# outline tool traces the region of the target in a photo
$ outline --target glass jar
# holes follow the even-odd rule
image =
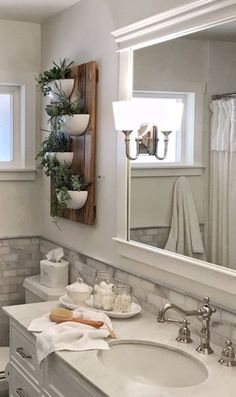
[[[119,284],[121,285],[117,285],[116,290],[116,295],[113,306],[113,310],[114,312],[125,313],[129,312],[131,309],[132,294],[132,290],[131,286],[127,285]]]
[[[101,310],[105,310],[112,311],[114,302],[116,296],[115,287],[114,283],[112,281],[113,275],[111,272],[103,271],[98,271],[94,282],[94,288],[93,303],[94,307]]]

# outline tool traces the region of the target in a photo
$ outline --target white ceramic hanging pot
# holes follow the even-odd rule
[[[63,133],[73,136],[78,136],[82,135],[85,131],[88,125],[89,121],[89,114],[76,114],[72,116],[67,115],[63,117],[64,120],[61,129]]]
[[[61,80],[56,80],[51,82],[48,84],[51,89],[51,90],[49,93],[49,97],[56,101],[58,99],[58,95],[59,91],[63,91],[65,94],[67,98],[69,98],[73,90],[74,86],[74,79],[59,79]]]
[[[55,158],[60,164],[68,163],[66,164],[71,165],[73,160],[74,154],[74,152],[49,152],[45,155],[48,156],[50,159],[51,160]]]
[[[71,198],[67,201],[67,208],[72,209],[79,209],[83,207],[86,203],[88,195],[88,191],[73,191],[69,190],[68,192]]]

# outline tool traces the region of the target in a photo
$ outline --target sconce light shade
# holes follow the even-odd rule
[[[131,101],[121,101],[113,102],[113,110],[116,130],[121,131],[125,134],[125,147],[126,157],[130,160],[136,160],[140,153],[141,144],[145,147],[148,154],[154,156],[159,160],[163,160],[167,157],[168,150],[169,134],[174,131],[178,130],[181,124],[183,108],[183,103],[179,103],[175,101],[168,103],[168,106],[161,100],[157,98],[153,99],[135,98]],[[164,150],[161,156],[158,150],[159,142],[158,130],[163,134]],[[134,130],[136,135],[134,143],[136,148],[135,154],[131,153],[131,134]],[[145,131],[140,130],[140,126],[145,126]]]
[[[181,124],[183,109],[183,103],[174,101],[172,103],[169,101],[167,106],[162,99],[154,98],[156,99],[144,98],[134,98],[135,113],[139,116],[140,123],[152,123],[157,125],[159,131],[171,131],[178,130]]]
[[[134,102],[132,101],[115,101],[117,102],[113,102],[113,110],[115,125],[116,130],[120,131],[131,130],[135,130],[139,125],[140,120],[139,119],[135,110],[136,106]]]

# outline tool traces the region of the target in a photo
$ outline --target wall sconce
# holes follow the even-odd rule
[[[170,111],[166,116],[165,129],[160,130],[164,137],[164,150],[162,155],[158,152],[160,139],[158,135],[158,120],[160,116],[157,108],[153,114],[149,109],[145,109],[136,102],[129,100],[131,101],[121,101],[113,102],[113,111],[116,130],[124,132],[125,138],[125,145],[126,157],[130,160],[136,160],[140,154],[144,154],[145,153],[151,156],[155,156],[159,160],[164,160],[166,157],[168,152],[169,134],[175,129],[177,125],[180,125],[182,115],[183,103],[175,103],[176,108],[174,113]],[[135,146],[136,148],[134,156],[131,155],[131,135],[133,131],[137,131],[137,135],[135,138]],[[155,121],[150,123],[153,119]]]

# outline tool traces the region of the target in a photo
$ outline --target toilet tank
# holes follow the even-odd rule
[[[51,301],[58,300],[58,298],[66,293],[66,289],[64,287],[60,288],[49,288],[40,284],[40,277],[41,276],[37,275],[36,276],[32,276],[25,278],[23,285],[25,289],[25,302],[28,303],[34,303],[46,301]]]

